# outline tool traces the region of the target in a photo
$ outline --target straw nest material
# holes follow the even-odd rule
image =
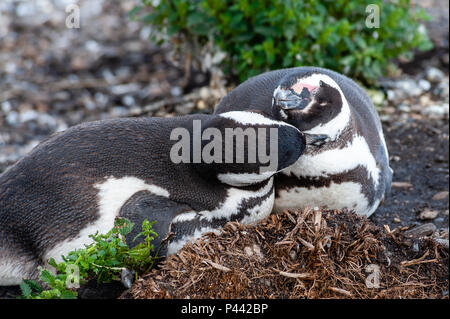
[[[416,239],[408,238],[402,229],[380,228],[366,219],[349,212],[306,209],[302,211],[273,214],[257,225],[247,226],[234,222],[228,223],[220,234],[209,233],[165,260],[160,266],[136,281],[131,289],[121,297],[125,298],[448,298],[449,277],[448,272],[448,249],[429,238]]]

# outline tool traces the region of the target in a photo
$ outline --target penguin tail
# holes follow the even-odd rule
[[[38,275],[38,266],[41,264],[38,259],[21,245],[20,240],[14,236],[9,232],[0,224],[0,286],[11,286],[18,285],[25,279],[37,279]]]

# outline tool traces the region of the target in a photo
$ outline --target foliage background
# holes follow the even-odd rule
[[[250,77],[269,70],[304,65],[312,65],[332,69],[371,84],[388,70],[391,59],[401,56],[410,56],[413,49],[427,50],[432,47],[424,28],[419,22],[428,18],[423,11],[414,7],[409,0],[388,1],[376,0],[327,0],[323,1],[273,0],[202,0],[196,1],[182,0],[154,1],[142,0],[143,6],[138,6],[133,10],[132,15],[137,15],[153,27],[152,38],[160,43],[169,42],[177,44],[201,59],[204,67],[209,68],[211,64],[218,64],[225,74],[233,78],[243,81]],[[370,28],[366,27],[366,20],[370,13],[366,9],[371,3],[379,7],[380,28]],[[150,8],[149,12],[138,14],[143,7]]]

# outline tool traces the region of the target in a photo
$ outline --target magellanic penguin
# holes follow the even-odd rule
[[[218,115],[194,115],[171,118],[135,118],[108,120],[81,124],[51,137],[37,146],[25,157],[0,176],[0,285],[18,285],[23,278],[36,278],[37,265],[44,265],[50,257],[60,262],[62,256],[91,242],[90,234],[107,232],[113,227],[115,218],[121,216],[129,219],[139,227],[144,219],[156,222],[154,229],[159,235],[155,243],[157,247],[168,233],[174,233],[164,251],[168,254],[174,253],[188,241],[206,232],[218,229],[231,220],[253,223],[265,217],[272,211],[274,198],[273,175],[297,161],[305,146],[305,136],[293,126],[281,121],[277,121],[256,112],[231,112]],[[246,158],[245,154],[272,154],[276,156],[273,166],[266,157]],[[244,157],[238,154],[238,136],[243,137]],[[257,146],[250,142],[251,129],[257,129]],[[133,236],[133,232],[127,240],[131,245]],[[233,134],[229,145],[228,133]]]
[[[326,69],[313,67],[298,67],[267,72],[249,79],[227,94],[216,107],[215,114],[236,110],[257,109],[293,125],[306,134],[311,134],[316,143],[311,143],[297,162],[277,175],[275,179],[276,196],[274,210],[279,211],[286,209],[300,209],[307,206],[354,210],[359,215],[370,216],[384,199],[390,188],[392,176],[387,149],[379,117],[368,95],[352,80],[345,76]]]

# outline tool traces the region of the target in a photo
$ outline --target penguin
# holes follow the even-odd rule
[[[300,209],[306,207],[326,207],[330,209],[346,209],[355,211],[357,214],[369,217],[385,199],[390,190],[393,172],[389,165],[389,156],[380,120],[375,108],[365,91],[348,77],[327,69],[315,67],[297,67],[267,72],[249,79],[238,86],[221,99],[216,108],[214,114],[236,110],[254,109],[262,111],[277,120],[281,120],[293,125],[303,132],[310,141],[303,154],[295,164],[282,171],[275,176],[276,197],[274,207],[275,213],[288,209]]]
[[[91,234],[108,232],[113,227],[115,218],[124,216],[139,226],[145,219],[156,222],[153,227],[158,235],[154,247],[164,247],[161,254],[168,255],[175,253],[186,243],[209,231],[218,231],[227,222],[256,223],[272,212],[274,198],[273,175],[297,161],[306,146],[305,135],[289,123],[275,120],[259,112],[233,111],[216,115],[199,114],[168,118],[125,118],[84,123],[52,136],[38,145],[26,156],[0,175],[0,286],[17,285],[25,278],[37,278],[37,267],[52,258],[58,262],[69,252],[92,242]],[[136,245],[133,231],[126,239],[130,246]],[[271,154],[276,156],[264,157],[251,158],[251,154]],[[165,246],[162,241],[168,234],[172,235]],[[257,129],[256,139],[250,138]]]

